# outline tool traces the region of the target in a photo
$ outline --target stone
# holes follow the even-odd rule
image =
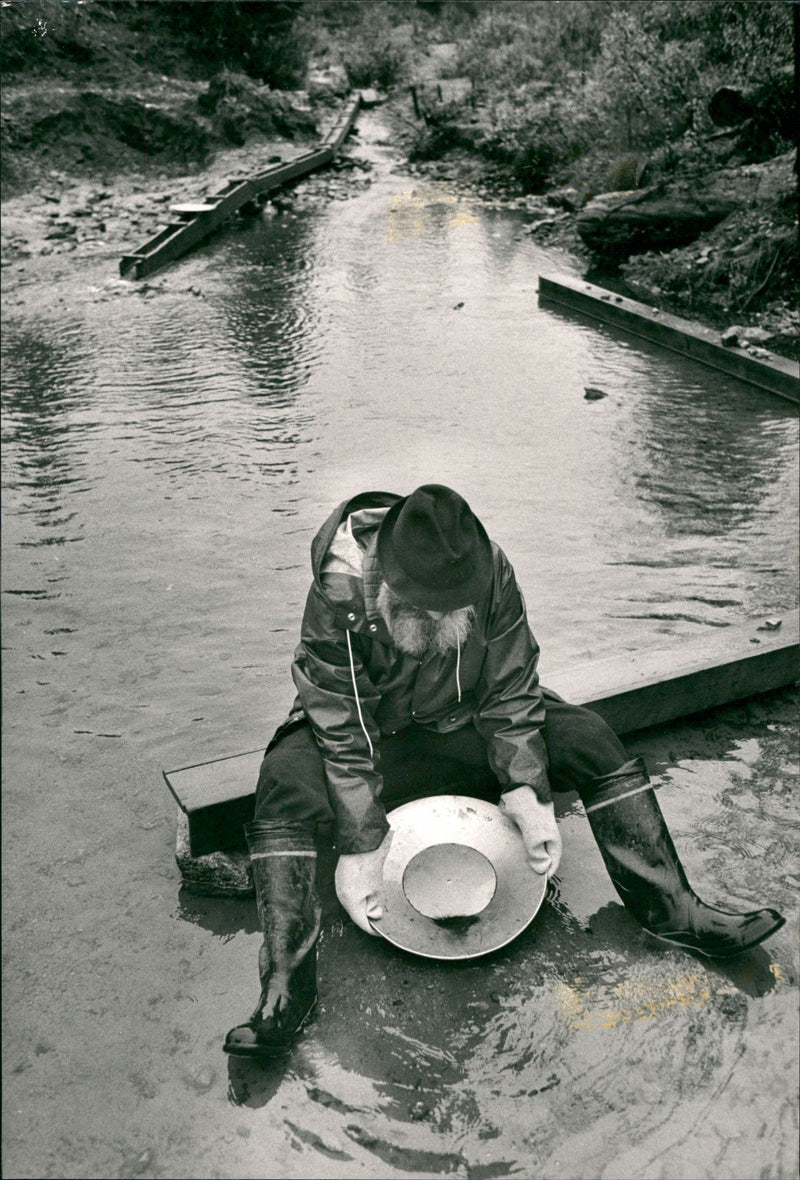
[[[721,334],[721,343],[727,347],[739,346],[746,347],[756,344],[761,344],[772,338],[773,333],[761,327],[755,326],[732,325]]]
[[[645,189],[631,194],[608,193],[590,200],[577,217],[576,224],[578,232],[586,246],[597,256],[618,259],[650,250],[668,250],[690,243],[732,212],[734,204],[728,201],[694,199],[679,193],[663,195],[658,189]]]
[[[584,207],[590,198],[591,194],[589,188],[578,189],[571,186],[566,186],[549,191],[546,196],[547,204],[553,207],[563,209],[569,212],[576,212]]]
[[[346,97],[350,88],[347,74],[343,66],[333,65],[309,69],[306,82],[307,92],[312,100],[331,98],[341,98]]]

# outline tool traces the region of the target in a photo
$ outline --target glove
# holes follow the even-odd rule
[[[367,933],[377,936],[377,932],[371,927],[369,919],[379,919],[384,914],[380,902],[383,892],[383,867],[393,834],[390,828],[379,847],[371,852],[340,855],[335,872],[335,890],[339,900],[355,924]]]
[[[499,807],[517,826],[521,833],[531,866],[538,874],[545,874],[549,879],[558,867],[562,852],[562,841],[556,822],[553,803],[540,803],[532,788],[524,786],[511,790],[501,795]]]

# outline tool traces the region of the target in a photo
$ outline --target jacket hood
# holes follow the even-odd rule
[[[378,491],[362,493],[341,503],[332,512],[313,539],[311,547],[311,562],[314,581],[318,589],[324,594],[320,579],[323,564],[337,529],[344,520],[354,512],[367,508],[388,508],[402,498],[399,494]]]

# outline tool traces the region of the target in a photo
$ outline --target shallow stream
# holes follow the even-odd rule
[[[286,1071],[261,1076],[223,1060],[220,1039],[256,1002],[254,913],[246,904],[206,901],[181,893],[173,860],[174,812],[158,772],[261,745],[293,696],[288,670],[308,583],[308,549],[315,531],[336,503],[369,487],[406,493],[422,482],[445,482],[463,493],[516,567],[546,671],[789,610],[797,602],[797,410],[788,403],[583,319],[538,306],[537,276],[576,268],[526,235],[519,215],[401,169],[377,115],[364,115],[355,153],[373,163],[369,182],[343,200],[317,201],[325,175],[301,184],[296,212],[233,225],[206,247],[147,284],[115,284],[98,271],[89,286],[64,282],[3,324],[3,582],[8,750],[5,869],[13,898],[7,933],[14,1018],[8,1148],[15,1175],[289,1176],[526,1175],[535,1160],[552,1175],[596,1175],[590,1145],[573,1144],[561,1169],[554,1111],[575,1130],[588,1110],[600,1145],[603,1119],[648,1097],[653,1112],[682,1009],[707,1012],[708,1061],[685,1040],[664,1084],[701,1091],[721,1059],[736,1061],[716,997],[730,987],[685,964],[677,1001],[657,955],[627,973],[630,934],[611,923],[603,954],[586,948],[585,921],[613,895],[572,882],[550,905],[544,959],[533,935],[492,962],[456,968],[411,961],[341,925],[325,931],[321,959],[328,973],[319,1018]],[[641,1047],[644,1075],[614,1074],[618,1105],[604,1103],[608,1059],[625,1059],[628,1022],[649,1005],[663,1018],[659,1044]],[[608,999],[605,1023],[589,1011],[564,934],[578,937],[587,979]],[[565,830],[601,875],[581,820],[564,817]],[[68,1000],[52,1002],[37,965],[44,957]],[[611,1136],[617,1156],[635,1129],[625,1115]],[[751,967],[763,994],[776,978],[762,958]],[[657,1175],[634,1156],[615,1175]],[[779,1037],[781,996],[765,1018]],[[635,1011],[619,1018],[621,993]],[[534,1041],[526,1006],[537,1008]]]

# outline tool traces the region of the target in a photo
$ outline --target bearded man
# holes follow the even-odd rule
[[[335,878],[337,896],[354,922],[369,935],[381,913],[382,870],[391,835],[385,808],[435,793],[430,767],[455,764],[472,780],[460,793],[490,798],[519,826],[532,871],[550,877],[558,867],[562,848],[550,791],[578,791],[613,884],[624,904],[649,933],[667,943],[712,957],[730,957],[762,941],[784,924],[781,915],[768,908],[738,915],[707,906],[690,888],[640,757],[631,760],[615,734],[595,712],[568,704],[538,683],[538,651],[512,567],[460,495],[442,485],[424,485],[407,496],[368,492],[339,505],[317,534],[311,549],[313,576],[291,672],[298,694],[288,721],[278,730],[265,755],[257,784],[255,818],[246,828],[263,943],[260,953],[261,998],[251,1019],[227,1033],[225,1052],[264,1058],[287,1051],[316,1001],[316,947],[321,911],[316,884],[317,849],[331,840],[338,854]]]

